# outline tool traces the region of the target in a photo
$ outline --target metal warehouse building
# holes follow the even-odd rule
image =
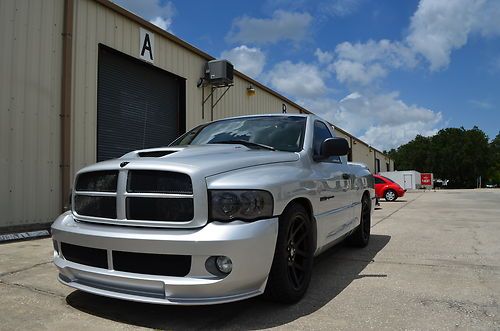
[[[183,132],[203,122],[231,116],[261,113],[308,113],[308,111],[285,97],[241,73],[234,71],[234,85],[230,88],[219,88],[214,91],[214,103],[210,97],[211,87],[197,86],[206,64],[213,57],[116,5],[104,0],[0,0],[0,40],[2,47],[0,54],[0,178],[0,232],[47,226],[67,206],[72,176],[83,166],[121,155],[130,150],[141,148],[166,145]],[[346,138],[352,148],[350,160],[367,164],[373,172],[394,170],[393,161],[379,151],[336,127],[337,135]],[[220,96],[220,101],[212,108]]]

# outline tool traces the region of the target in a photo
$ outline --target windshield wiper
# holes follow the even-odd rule
[[[254,147],[275,151],[275,148],[270,146],[253,142],[242,140],[228,140],[224,141],[218,141],[213,143],[216,144],[240,144],[250,148]]]

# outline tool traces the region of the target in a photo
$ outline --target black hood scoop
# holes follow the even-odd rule
[[[176,150],[162,150],[158,151],[149,151],[139,152],[138,155],[140,157],[150,157],[157,158],[165,156],[177,152]]]

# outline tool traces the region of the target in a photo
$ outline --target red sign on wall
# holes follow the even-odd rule
[[[421,173],[421,185],[432,185],[432,174],[430,173]]]

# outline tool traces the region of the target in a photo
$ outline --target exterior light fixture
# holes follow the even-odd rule
[[[252,96],[256,94],[256,92],[255,88],[251,85],[249,85],[246,90],[247,90],[247,94],[248,96]]]

